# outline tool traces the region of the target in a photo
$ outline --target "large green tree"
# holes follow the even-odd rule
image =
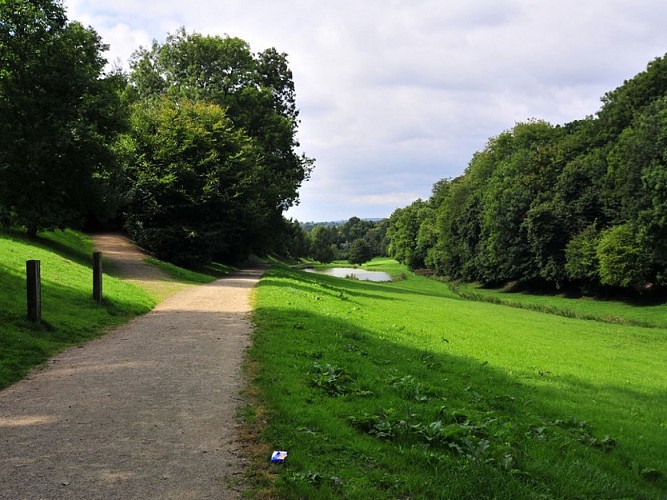
[[[104,76],[103,71],[106,61],[101,54],[107,49],[95,31],[76,22],[69,22],[61,2],[57,0],[3,0],[0,4],[0,210],[6,222],[25,226],[29,234],[34,235],[39,230],[79,224],[89,212],[100,212],[105,179],[109,178],[107,171],[115,160],[110,148],[118,131],[124,125],[124,112],[119,98],[124,80],[118,75]]]
[[[127,166],[126,170],[130,183],[130,203],[127,208],[126,225],[133,239],[163,259],[182,264],[193,264],[211,261],[214,257],[241,258],[249,252],[249,232],[261,228],[267,209],[265,200],[260,196],[262,180],[260,154],[250,138],[241,130],[234,127],[223,108],[216,104],[181,99],[177,102],[163,98],[149,103],[136,103],[132,115],[132,127],[124,142]]]
[[[484,149],[473,156],[464,175],[452,181],[439,181],[431,199],[395,211],[390,220],[388,231],[393,255],[405,262],[419,263],[424,254],[424,263],[441,275],[488,284],[516,281],[555,288],[576,287],[584,291],[598,291],[605,287],[630,287],[644,291],[667,284],[667,62],[666,56],[650,63],[645,71],[604,96],[602,109],[597,115],[560,126],[534,120],[522,123],[490,140]]]
[[[256,154],[254,169],[238,172],[239,179],[248,176],[247,184],[253,186],[253,193],[243,190],[243,194],[231,192],[219,195],[228,196],[235,209],[208,214],[210,218],[221,218],[220,225],[232,226],[243,221],[242,231],[225,236],[233,239],[247,251],[264,252],[281,239],[273,237],[273,233],[286,227],[282,220],[282,213],[298,200],[298,188],[309,177],[313,161],[297,151],[298,112],[296,108],[294,86],[286,55],[270,49],[258,54],[252,53],[247,43],[239,38],[200,35],[180,29],[166,39],[164,44],[154,43],[150,49],[140,49],[133,57],[130,79],[137,98],[136,110],[157,100],[166,99],[172,102],[204,102],[223,108],[229,124],[248,140]],[[135,220],[142,215],[131,208],[129,216]],[[237,222],[221,221],[236,216]],[[227,158],[220,156],[219,162],[228,162]]]
[[[387,230],[387,236],[389,243],[388,250],[390,255],[395,259],[413,269],[423,268],[427,254],[427,249],[421,243],[418,238],[421,225],[428,218],[433,216],[433,212],[426,201],[419,199],[410,205],[404,208],[395,210],[392,214],[389,220],[389,226]]]
[[[317,226],[310,232],[311,244],[311,249],[310,253],[313,259],[322,263],[328,263],[334,260],[336,253],[337,230],[333,227],[321,226]]]

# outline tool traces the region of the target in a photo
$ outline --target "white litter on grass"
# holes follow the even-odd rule
[[[271,458],[271,462],[276,463],[283,463],[288,454],[286,451],[274,451],[272,454]]]

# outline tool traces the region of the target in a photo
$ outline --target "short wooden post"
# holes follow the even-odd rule
[[[102,274],[102,252],[93,252],[93,299],[98,302],[102,302],[103,291]]]
[[[27,307],[28,319],[35,324],[41,323],[41,289],[40,266],[40,260],[30,260],[26,262],[27,286]]]

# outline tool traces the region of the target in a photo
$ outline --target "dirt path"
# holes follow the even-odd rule
[[[236,442],[235,414],[240,405],[241,367],[244,351],[250,342],[249,293],[265,269],[248,269],[228,278],[180,292],[163,302],[153,311],[79,348],[69,350],[51,360],[46,367],[0,393],[0,499],[110,499],[149,498],[172,499],[239,498],[242,487],[242,463]]]
[[[144,261],[146,255],[125,237],[116,233],[94,234],[92,237],[94,241],[96,250],[102,252],[104,261],[103,265],[104,271],[131,282],[140,287],[145,289],[158,299],[163,300],[179,292],[192,287],[192,285],[183,284],[175,281],[156,266],[147,265]]]

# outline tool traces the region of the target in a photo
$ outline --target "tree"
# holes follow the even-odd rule
[[[531,280],[539,277],[540,273],[528,239],[528,229],[525,223],[528,212],[539,195],[553,186],[559,172],[557,163],[553,161],[557,150],[556,139],[561,132],[547,123],[540,121],[531,121],[518,124],[511,130],[500,135],[489,146],[495,167],[491,176],[483,188],[480,242],[478,246],[479,254],[476,260],[481,280],[486,283],[500,283],[512,280]]]
[[[426,256],[426,248],[420,247],[418,243],[418,237],[420,226],[426,217],[432,215],[431,210],[425,201],[418,199],[407,207],[401,209],[397,209],[392,213],[387,231],[387,236],[389,243],[388,251],[393,258],[413,269],[424,268],[424,260]]]
[[[360,265],[371,260],[373,257],[372,250],[368,242],[363,239],[359,238],[359,239],[354,240],[350,247],[348,260],[351,264]]]
[[[29,234],[34,235],[40,230],[77,225],[90,211],[98,211],[107,168],[113,163],[112,145],[118,132],[124,125],[125,117],[120,97],[123,82],[119,75],[104,76],[102,72],[106,61],[101,55],[107,48],[96,33],[76,22],[68,22],[61,2],[56,0],[5,0],[0,5],[0,204],[8,222],[26,227]]]
[[[176,102],[164,98],[150,103],[137,103],[133,111],[131,132],[125,139],[127,162],[126,171],[131,183],[126,218],[127,227],[134,240],[163,259],[182,264],[198,264],[210,262],[215,256],[236,261],[246,256],[252,241],[252,228],[262,227],[267,208],[261,196],[261,157],[254,144],[242,131],[235,128],[222,108],[218,105],[182,99]]]
[[[597,248],[596,256],[599,262],[599,274],[602,283],[606,285],[625,287],[634,286],[640,286],[646,283],[649,266],[649,259],[647,250],[639,242],[635,231],[631,224],[624,224],[618,226],[614,226],[602,232]]]
[[[562,214],[565,210],[554,200],[546,200],[549,194],[543,192],[543,196],[538,196],[534,201],[526,214],[523,225],[526,229],[529,246],[537,272],[538,277],[546,282],[554,285],[559,289],[567,280],[567,273],[565,267],[565,248],[568,241],[568,234]]]
[[[574,237],[567,243],[565,251],[566,261],[566,269],[569,279],[579,282],[583,288],[588,289],[596,288],[600,284],[599,267],[599,261],[597,252],[600,236],[594,223]]]
[[[144,100],[165,96],[177,100],[183,98],[214,103],[226,109],[228,117],[236,128],[243,129],[261,151],[264,158],[262,193],[268,205],[280,213],[290,207],[298,199],[298,189],[303,181],[307,179],[312,168],[313,160],[296,153],[298,120],[292,75],[287,62],[287,55],[272,48],[255,55],[245,41],[234,37],[207,36],[196,33],[189,34],[182,28],[169,35],[163,46],[155,42],[150,50],[142,49],[133,55],[131,79],[139,97]]]
[[[370,230],[366,234],[364,238],[369,244],[371,248],[373,256],[388,256],[388,250],[387,231],[389,224],[389,219],[383,219],[383,220],[376,222]]]
[[[150,49],[139,49],[132,59],[130,80],[138,100],[135,110],[140,113],[142,107],[151,107],[155,101],[167,100],[174,103],[205,103],[225,112],[225,130],[243,137],[244,151],[253,150],[254,163],[243,172],[246,156],[240,161],[234,157],[235,152],[221,151],[211,162],[223,165],[235,163],[238,170],[234,182],[219,184],[217,196],[228,199],[227,209],[206,213],[206,220],[217,226],[234,230],[225,236],[227,243],[221,247],[225,256],[234,247],[234,257],[239,258],[252,251],[264,253],[282,240],[273,233],[282,229],[289,230],[283,222],[282,212],[298,200],[298,189],[312,169],[313,160],[297,153],[296,131],[298,123],[293,82],[286,55],[271,49],[254,55],[246,42],[238,38],[189,34],[182,28],[169,36],[164,44],[154,43]],[[155,164],[161,161],[157,150],[154,159]],[[182,203],[196,203],[192,198]]]
[[[650,284],[667,286],[667,55],[650,63],[647,69],[604,97],[604,104],[598,115],[555,127],[541,121],[529,120],[489,140],[484,150],[474,154],[463,176],[451,181],[442,180],[435,184],[431,198],[425,202],[419,200],[392,213],[387,232],[391,255],[414,268],[423,263],[441,275],[488,284],[500,284],[510,281],[557,288],[574,285],[589,292],[602,286],[635,287]]]
[[[323,263],[328,263],[334,260],[335,256],[335,242],[337,237],[335,228],[323,226],[316,226],[310,234],[311,240],[311,255],[314,260]]]
[[[667,279],[667,96],[655,101],[640,113],[636,114],[632,124],[622,132],[610,155],[609,179],[610,191],[608,195],[618,223],[632,222],[637,229],[637,233],[643,247],[650,249],[651,281],[661,283]]]
[[[309,235],[298,221],[291,219],[283,219],[282,223],[283,227],[279,232],[280,237],[279,242],[275,249],[280,255],[284,255],[296,259],[309,256],[310,250],[310,242]]]

